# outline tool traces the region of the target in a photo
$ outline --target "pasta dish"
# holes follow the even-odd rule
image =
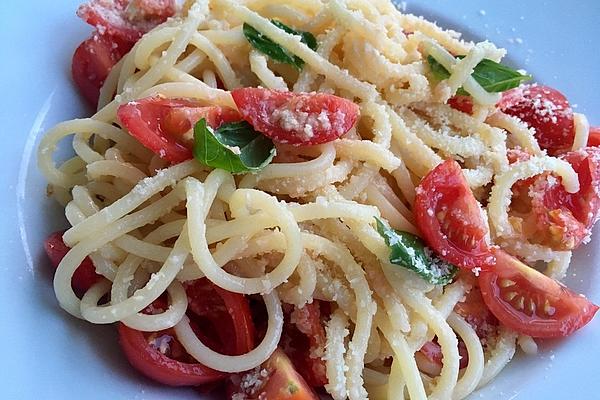
[[[54,289],[60,307],[73,316],[96,324],[117,324],[121,349],[132,366],[155,381],[172,386],[196,386],[232,399],[317,399],[323,393],[334,399],[461,399],[492,381],[518,351],[535,354],[539,340],[569,336],[591,320],[599,307],[562,285],[573,251],[590,240],[591,229],[600,215],[600,131],[590,126],[585,116],[573,111],[564,95],[501,62],[507,52],[487,41],[475,43],[462,40],[460,34],[399,10],[388,0],[194,0],[93,0],[79,7],[77,13],[95,30],[73,53],[72,76],[83,97],[97,109],[92,117],[62,122],[46,133],[39,146],[38,163],[49,183],[48,194],[62,205],[70,227],[49,237],[44,246],[55,268]],[[58,160],[54,152],[65,137],[74,150],[70,158]]]

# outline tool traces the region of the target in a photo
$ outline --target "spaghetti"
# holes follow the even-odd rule
[[[61,237],[70,249],[60,262],[53,283],[60,306],[74,316],[98,324],[119,322],[137,331],[156,332],[173,328],[178,341],[195,361],[220,372],[241,373],[260,366],[274,354],[288,320],[284,311],[292,305],[297,309],[317,301],[330,306],[320,353],[326,369],[326,391],[335,399],[400,398],[462,399],[494,378],[515,354],[518,334],[501,323],[493,334],[482,335],[478,324],[460,311],[460,304],[480,289],[471,276],[460,274],[446,287],[425,282],[418,274],[390,263],[390,247],[376,229],[376,217],[386,221],[393,229],[418,235],[422,230],[413,208],[423,189],[418,183],[445,160],[457,159],[491,229],[488,240],[529,261],[549,263],[548,273],[557,278],[564,276],[573,246],[564,249],[535,241],[517,221],[511,204],[516,183],[541,175],[559,179],[568,195],[582,190],[574,163],[547,155],[536,139],[536,130],[497,105],[502,95],[489,91],[471,74],[485,60],[500,61],[505,52],[488,42],[473,44],[423,19],[399,11],[387,0],[288,0],[275,4],[265,1],[201,0],[189,2],[175,15],[143,35],[111,71],[100,92],[98,111],[90,118],[62,122],[45,134],[39,148],[39,165],[72,226]],[[147,98],[192,100],[203,106],[239,108],[229,91],[256,86],[283,91],[328,93],[351,100],[360,106],[360,120],[340,139],[313,146],[278,145],[275,161],[259,171],[237,175],[190,160],[172,165],[133,138],[117,115],[119,107]],[[263,299],[267,313],[266,330],[259,344],[242,355],[222,354],[212,349],[197,336],[186,312],[190,307],[185,285],[203,277],[222,290]],[[250,44],[244,34],[244,23],[304,63],[300,70],[278,63]],[[71,286],[74,273],[88,256],[102,278],[80,297]],[[572,150],[586,147],[589,125],[584,116],[576,114]],[[436,373],[428,372],[418,356],[429,342],[441,350]],[[61,139],[73,135],[74,156],[57,167],[52,156]],[[274,19],[314,35],[319,46],[315,49],[268,19]],[[450,106],[458,94],[470,95],[472,111],[466,113]],[[448,79],[436,80],[427,59],[431,57],[449,73]],[[535,341],[523,334],[518,341],[526,352],[535,351]],[[163,297],[169,304],[151,315],[146,310]],[[527,160],[511,164],[506,154],[525,153]]]

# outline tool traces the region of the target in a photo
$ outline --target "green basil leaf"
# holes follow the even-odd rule
[[[484,59],[475,67],[472,76],[487,92],[494,93],[503,92],[519,86],[523,82],[532,79],[532,75],[525,75],[511,68],[488,59]],[[450,74],[443,65],[436,60],[432,56],[428,56],[427,59],[432,75],[438,80],[444,80],[449,78]],[[467,95],[469,94],[461,87],[456,94]],[[464,58],[464,56],[458,56],[457,58]]]
[[[224,124],[215,131],[208,127],[204,118],[195,124],[194,131],[194,144],[193,153],[195,158],[201,163],[211,167],[223,169],[233,173],[253,172],[261,169],[271,162],[276,153],[275,146],[269,138],[254,130],[252,126],[244,121]]]
[[[253,47],[277,62],[289,64],[300,70],[304,66],[304,61],[267,37],[245,22],[243,28],[244,35],[248,41]],[[301,37],[301,42],[305,43],[310,48],[316,51],[317,47],[317,42],[315,37],[309,32],[297,31],[277,20],[270,21],[279,28],[290,34],[296,35]]]
[[[429,283],[437,285],[445,285],[451,282],[458,270],[458,268],[436,257],[430,249],[424,245],[423,241],[418,237],[410,233],[397,231],[391,228],[377,217],[376,219],[377,229],[380,235],[384,238],[387,245],[391,249],[390,258],[390,262],[416,272],[420,276]]]

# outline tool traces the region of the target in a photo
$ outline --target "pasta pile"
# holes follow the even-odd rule
[[[53,284],[61,307],[75,316],[97,324],[122,323],[141,331],[157,331],[173,327],[187,352],[202,364],[220,371],[237,372],[253,369],[267,359],[279,343],[283,324],[282,302],[300,307],[316,299],[332,303],[323,355],[327,368],[327,390],[334,399],[390,399],[405,395],[412,399],[462,399],[494,378],[515,354],[518,334],[504,328],[483,347],[472,326],[452,310],[472,288],[462,277],[445,287],[431,285],[412,272],[389,264],[389,249],[375,228],[375,217],[383,218],[395,229],[418,234],[411,208],[420,179],[446,158],[459,160],[473,193],[484,203],[494,242],[531,262],[544,261],[551,277],[562,278],[572,255],[527,242],[510,224],[508,214],[512,183],[548,170],[558,175],[567,189],[577,190],[577,175],[568,163],[544,154],[527,126],[493,107],[500,95],[487,93],[470,75],[472,68],[485,58],[499,62],[506,52],[487,42],[474,44],[419,17],[402,13],[388,0],[300,0],[270,1],[198,0],[187,4],[183,13],[145,34],[129,53],[113,68],[102,90],[99,109],[93,117],[62,122],[48,132],[39,147],[39,164],[71,225],[62,238],[71,249],[57,270]],[[194,159],[171,166],[143,147],[121,127],[115,113],[121,104],[152,95],[196,99],[206,104],[236,108],[228,90],[251,86],[300,92],[324,92],[350,99],[360,106],[360,120],[347,135],[331,143],[307,147],[278,146],[276,161],[256,174],[235,175],[203,166]],[[195,336],[185,315],[187,300],[183,283],[204,276],[221,288],[237,293],[262,295],[268,312],[268,329],[260,345],[241,357],[217,354]],[[245,22],[306,62],[302,71],[272,61],[249,45],[241,29]],[[443,353],[443,369],[434,379],[419,371],[414,353],[436,336]],[[79,299],[71,289],[71,276],[87,255],[104,278]],[[462,86],[476,99],[472,116],[453,109],[445,103]],[[316,51],[271,23],[270,18],[313,34],[319,43]],[[426,74],[426,55],[432,55],[452,73],[448,80],[433,82]],[[72,134],[75,156],[56,167],[52,156],[60,140]],[[146,315],[142,311],[166,291],[171,306],[161,314]],[[535,157],[511,167],[506,151],[517,146]],[[458,338],[465,343],[469,359],[468,367],[459,373]],[[520,336],[524,350],[535,351],[533,339]],[[575,143],[586,144],[586,131],[580,128]],[[100,299],[108,294],[111,302],[98,306]]]

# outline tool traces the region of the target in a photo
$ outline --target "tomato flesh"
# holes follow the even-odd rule
[[[134,43],[146,32],[175,14],[175,0],[92,0],[81,5],[77,11],[77,15],[91,25],[97,28],[102,34],[106,33],[127,42]]]
[[[278,143],[296,145],[314,145],[332,141],[346,133],[353,127],[359,117],[359,107],[349,100],[325,93],[297,93],[257,88],[243,88],[233,90],[231,94],[243,118],[257,130]]]
[[[215,129],[224,123],[237,121],[241,120],[241,116],[235,110],[217,106],[203,106],[200,102],[189,99],[169,99],[157,96],[153,96],[121,105],[117,112],[118,119],[128,131],[132,135],[144,146],[162,158],[174,163],[178,163],[192,158],[193,137],[186,138],[184,134],[190,130],[201,118],[205,118],[208,125]]]
[[[437,337],[430,341],[426,342],[416,354],[415,352],[415,357],[418,366],[421,371],[432,377],[439,376],[443,365],[443,353],[441,347],[438,342]],[[460,358],[459,365],[459,370],[467,367],[469,359],[468,356],[468,352],[463,341],[459,339],[458,348]]]
[[[448,100],[448,105],[453,108],[464,113],[471,115],[473,114],[473,102],[471,96],[461,95],[455,95]]]
[[[551,156],[571,150],[574,139],[574,132],[573,111],[564,95],[555,89],[545,86],[534,84],[521,86],[503,93],[503,96],[498,106],[504,113],[519,118],[530,127],[535,129],[535,136],[542,149],[546,149]]]
[[[458,163],[452,160],[447,160],[435,168],[426,175],[417,188],[414,209],[416,221],[426,243],[431,248],[444,260],[465,269],[471,269],[477,267],[485,269],[488,264],[493,261],[493,257],[490,253],[487,237],[488,231],[487,223],[483,218],[478,203],[470,189]]]
[[[101,279],[100,275],[96,273],[95,267],[89,257],[86,257],[75,271],[73,275],[71,283],[74,290],[77,294],[81,295],[87,291],[90,287]],[[54,268],[57,268],[61,261],[70,249],[64,242],[62,238],[64,231],[58,231],[50,235],[44,242],[44,248]]]
[[[215,329],[223,344],[222,352],[232,355],[238,355],[246,353],[254,348],[256,334],[248,301],[244,295],[227,291],[213,284],[205,278],[192,281],[185,284],[188,301],[190,318],[199,317],[205,318]]]
[[[473,287],[466,296],[464,300],[456,304],[454,311],[466,320],[465,321],[471,325],[480,339],[485,340],[497,334],[498,320],[490,311],[483,299],[480,288],[474,278],[473,280],[475,281]]]
[[[265,363],[260,367],[241,375],[236,375],[232,376],[233,385],[230,389],[230,399],[242,398],[250,400],[269,399],[302,400],[318,400],[319,398],[298,372],[294,368],[290,360],[282,350],[277,349]]]
[[[517,332],[537,338],[563,337],[568,336],[588,323],[593,317],[599,308],[584,297],[573,292],[558,282],[525,265],[518,260],[499,249],[495,249],[496,263],[494,270],[482,272],[479,277],[479,282],[483,299],[490,310],[501,323]]]
[[[575,193],[568,193],[561,183],[561,179],[548,173],[516,183],[513,189],[514,196],[511,209],[520,214],[523,221],[521,229],[533,242],[548,246],[556,250],[572,250],[576,248],[589,237],[592,227],[600,215],[600,148],[594,147],[589,147],[581,150],[564,154],[559,157],[570,163],[578,175],[580,190]]]
[[[328,383],[325,362],[319,356],[324,350],[326,338],[322,320],[321,302],[314,300],[313,303],[307,304],[300,308],[295,308],[289,315],[289,323],[285,324],[283,337],[281,341],[281,345],[287,356],[291,358],[293,364],[307,382],[313,387],[321,387]]]

